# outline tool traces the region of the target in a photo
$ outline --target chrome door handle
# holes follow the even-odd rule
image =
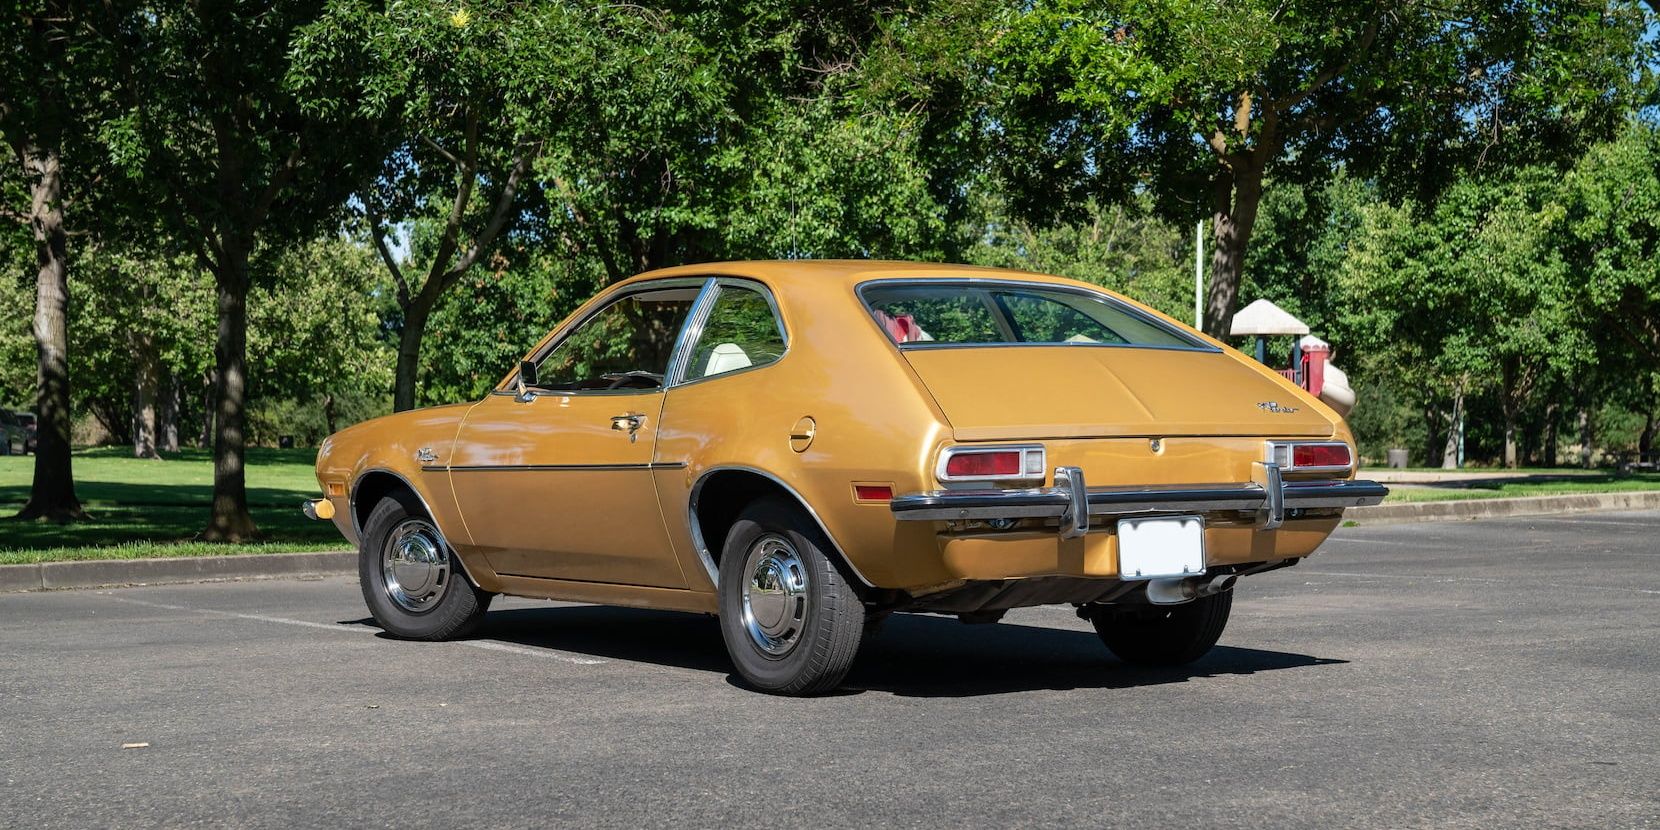
[[[613,416],[611,420],[611,429],[619,431],[627,431],[631,443],[637,440],[637,431],[643,426],[645,415],[638,413],[628,413],[623,415]]]

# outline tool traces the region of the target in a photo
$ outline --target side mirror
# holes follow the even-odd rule
[[[519,365],[518,377],[516,387],[516,399],[521,402],[528,402],[534,397],[528,389],[537,385],[537,366],[534,362],[527,360],[522,360]]]

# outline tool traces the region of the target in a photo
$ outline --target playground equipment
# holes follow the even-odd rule
[[[1355,392],[1348,384],[1346,373],[1331,363],[1332,349],[1329,343],[1311,335],[1308,325],[1266,299],[1257,299],[1235,315],[1230,331],[1233,336],[1255,336],[1255,359],[1267,365],[1267,338],[1271,336],[1299,336],[1291,351],[1290,367],[1277,371],[1318,397],[1344,417],[1353,409],[1356,402]]]

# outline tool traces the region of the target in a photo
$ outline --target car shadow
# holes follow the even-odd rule
[[[967,697],[1040,690],[1122,689],[1282,670],[1338,665],[1349,661],[1272,650],[1219,646],[1197,662],[1179,668],[1142,668],[1116,661],[1092,631],[1015,624],[965,625],[952,618],[900,613],[889,618],[878,635],[867,641],[844,684],[844,693],[871,691],[918,697]],[[701,615],[597,606],[504,609],[489,613],[474,638],[615,660],[647,663],[721,674],[736,685],[715,618]]]
[[[901,615],[890,618],[879,636],[867,644],[845,682],[845,686],[914,697],[968,697],[1038,690],[1122,689],[1192,681],[1214,677],[1343,664],[1345,660],[1285,652],[1219,645],[1193,664],[1168,669],[1133,666],[1114,658],[1093,631],[1011,624],[965,625],[951,618]]]

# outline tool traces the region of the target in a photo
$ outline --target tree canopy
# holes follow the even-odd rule
[[[0,65],[0,131],[13,161],[0,168],[0,255],[13,272],[0,286],[0,403],[38,409],[44,433],[31,514],[76,518],[70,438],[119,441],[152,458],[183,442],[215,447],[215,497],[204,538],[241,539],[257,533],[245,510],[243,447],[291,436],[307,443],[374,413],[479,396],[558,320],[601,287],[649,268],[726,259],[851,257],[958,260],[1066,274],[1122,291],[1185,320],[1191,312],[1195,224],[1209,252],[1203,327],[1222,335],[1242,298],[1268,296],[1331,340],[1362,396],[1352,422],[1367,454],[1406,444],[1428,460],[1456,459],[1461,447],[1506,463],[1600,460],[1653,445],[1660,392],[1660,139],[1654,109],[1660,11],[1628,0],[1447,3],[1165,0],[937,0],[827,4],[809,0],[595,4],[561,0],[471,0],[449,6],[362,0],[11,1]]]

